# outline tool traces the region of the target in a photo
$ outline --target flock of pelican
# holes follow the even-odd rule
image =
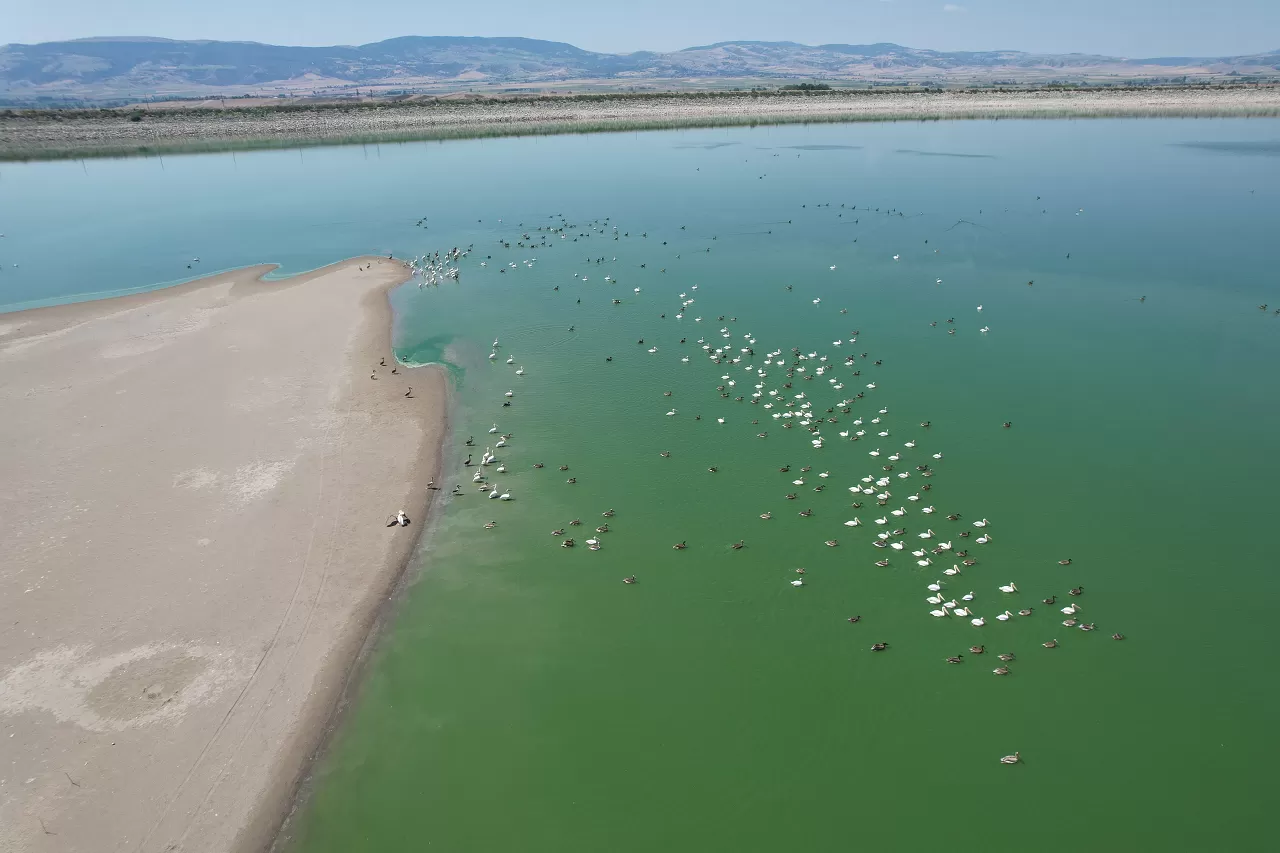
[[[759,440],[769,439],[772,427],[780,431],[804,430],[810,453],[841,443],[865,442],[866,472],[847,486],[854,512],[841,524],[850,530],[866,529],[865,546],[876,549],[874,567],[889,568],[906,551],[918,569],[952,563],[938,572],[944,577],[927,584],[931,618],[962,622],[981,630],[990,624],[1035,618],[1035,607],[1017,605],[1020,589],[1015,581],[996,585],[990,599],[971,591],[954,598],[947,589],[978,564],[977,551],[997,541],[986,517],[964,523],[960,512],[945,513],[928,500],[934,478],[945,463],[944,452],[929,447],[930,420],[906,428],[894,422],[889,406],[869,403],[882,383],[862,374],[883,364],[866,352],[854,353],[861,332],[855,329],[824,347],[775,347],[761,353],[756,334],[731,331],[735,317],[716,316],[719,326],[702,331],[706,317],[698,311],[697,283],[682,291],[662,318],[691,324],[674,357],[675,365],[690,365],[696,360],[717,367],[715,390],[721,400],[752,406],[746,411],[729,409],[713,418],[716,426],[751,426]],[[516,243],[521,248],[547,247],[549,238],[578,240],[582,235],[627,236],[605,218],[578,230],[563,222],[535,237],[526,231]],[[503,447],[511,434],[501,434],[496,421],[488,433],[501,436],[492,447],[486,447],[472,482],[492,499],[511,500],[511,494],[488,482],[486,470],[498,462],[493,449]],[[798,500],[800,487],[822,492],[834,476],[829,469],[814,473],[808,464],[792,474],[790,464],[777,469],[791,478],[786,500]],[[1074,602],[1061,608],[1063,626],[1090,633],[1097,626],[1077,618],[1082,608]],[[1007,676],[1016,657],[1013,652],[1001,652],[993,674]],[[609,527],[606,521],[585,544],[592,550],[600,550]],[[660,365],[670,357],[642,339],[636,343]],[[550,532],[564,549],[577,543],[562,526]],[[805,569],[797,568],[787,583],[796,588],[806,586]],[[524,368],[510,355],[504,361],[517,377],[525,375]],[[676,405],[667,405],[664,414],[669,419],[687,418]],[[501,360],[501,342],[495,338],[489,358],[491,363]],[[909,532],[905,524],[916,513],[925,529]],[[982,642],[968,646],[969,656],[987,653]],[[588,258],[591,266],[615,262],[617,258]],[[871,645],[872,652],[886,652],[891,645],[883,641]],[[945,658],[951,666],[965,662],[964,653]],[[772,520],[776,507],[759,513],[760,520]],[[1018,763],[1020,754],[1001,757],[1002,764]],[[1041,643],[1046,650],[1060,646],[1056,637]],[[815,310],[826,310],[819,296],[811,299]],[[839,538],[822,540],[830,548],[842,546]],[[515,390],[508,390],[501,405],[509,406]],[[591,277],[576,271],[573,279],[585,283]],[[689,547],[684,539],[670,547],[682,551]],[[976,611],[981,605],[996,611],[989,616]],[[811,508],[797,511],[802,518],[814,515]],[[1069,596],[1082,595],[1083,587],[1070,588]],[[606,284],[618,284],[614,276],[603,276]],[[638,582],[633,574],[623,579],[627,585]],[[865,508],[870,525],[856,511]],[[1056,595],[1041,600],[1052,607]],[[463,257],[456,250],[445,259]],[[741,539],[729,547],[743,549]],[[532,269],[535,257],[524,263]]]

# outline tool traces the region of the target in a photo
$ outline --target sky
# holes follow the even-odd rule
[[[889,42],[938,50],[1018,50],[1053,53],[1082,52],[1128,57],[1240,55],[1280,49],[1280,0],[954,0],[679,0],[628,0],[624,4],[597,0],[481,0],[470,2],[425,0],[173,0],[0,0],[0,44],[42,42],[94,36],[144,35],[183,39],[241,40],[294,45],[360,44],[403,35],[521,36],[567,42],[585,49],[606,52],[665,51],[729,40],[795,41],[808,44]]]

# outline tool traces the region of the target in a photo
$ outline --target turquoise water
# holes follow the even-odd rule
[[[1271,676],[1268,614],[1278,589],[1271,541],[1276,511],[1280,283],[1272,254],[1280,211],[1280,121],[996,122],[791,127],[460,142],[8,167],[0,173],[0,306],[64,300],[269,260],[291,273],[365,251],[408,255],[474,244],[458,283],[395,293],[401,359],[448,362],[458,385],[448,481],[465,488],[441,513],[424,561],[290,836],[297,851],[404,850],[911,850],[938,843],[961,849],[1263,849],[1278,690]],[[821,447],[749,398],[756,382],[834,410]],[[488,473],[514,501],[486,501],[461,463],[471,434],[482,451],[493,423],[513,438]],[[979,560],[954,580],[908,556],[927,527]],[[951,598],[972,590],[985,626],[929,617],[926,584],[940,578]],[[835,370],[809,381],[763,362],[767,352],[826,354]],[[899,451],[887,507],[846,490]],[[906,550],[873,549],[877,518],[901,505]],[[1078,585],[1087,634],[1061,625],[1067,589]],[[839,438],[879,415],[890,437]],[[744,357],[738,365],[710,363],[697,339]],[[571,551],[549,533],[580,517]],[[1009,678],[992,676],[1000,651],[1016,653]],[[612,507],[600,552],[583,547]],[[994,615],[1023,606],[1036,612],[999,624]],[[984,516],[993,541],[973,545]],[[1017,750],[1025,761],[1011,768],[996,759]],[[862,392],[847,416],[833,404]]]

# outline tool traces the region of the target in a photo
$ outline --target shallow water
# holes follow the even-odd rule
[[[0,175],[0,305],[39,304],[269,260],[291,273],[364,251],[407,255],[474,244],[458,283],[396,292],[401,359],[449,363],[458,386],[448,482],[466,486],[441,514],[424,561],[292,833],[294,850],[499,850],[915,849],[940,841],[962,849],[1262,849],[1269,834],[1264,812],[1280,691],[1269,676],[1268,615],[1278,587],[1272,558],[1280,338],[1280,293],[1271,255],[1280,211],[1280,167],[1264,153],[1280,136],[1280,121],[1157,121],[835,125],[501,140],[7,167]],[[828,354],[834,372],[793,385],[821,410],[863,391],[815,450],[804,428],[784,429],[765,407],[731,399],[788,381],[765,352]],[[987,626],[930,617],[926,588],[954,558],[922,569],[908,553],[928,527],[980,560],[945,588],[955,598],[972,589]],[[516,500],[492,501],[472,490],[462,442],[473,433],[480,453],[492,424],[514,435],[494,479]],[[900,450],[889,506],[852,509],[848,488]],[[876,517],[905,506],[906,550],[872,549]],[[695,341],[740,349],[750,333],[756,357],[713,365]],[[1088,634],[1060,625],[1068,587],[1079,585]],[[838,437],[880,411],[890,436]],[[598,553],[582,547],[607,508],[617,509]],[[1016,652],[1009,678],[992,677],[997,651]],[[575,549],[548,534],[577,517]],[[988,517],[991,544],[958,537]],[[1022,606],[1036,613],[998,624],[995,614]],[[868,352],[854,377],[843,356]],[[678,321],[681,292],[697,299]],[[1017,749],[1021,767],[996,762]]]

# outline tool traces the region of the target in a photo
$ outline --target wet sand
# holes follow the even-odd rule
[[[425,522],[446,424],[447,378],[440,368],[402,369],[394,376],[388,290],[408,277],[399,261],[362,257],[281,282],[260,282],[269,265],[228,273],[160,291],[0,316],[0,616],[0,849],[8,851],[212,851],[261,849],[270,843],[373,624],[407,562]],[[387,528],[386,519],[403,508],[413,524]]]
[[[133,113],[114,110],[86,111],[34,110],[0,118],[0,160],[103,156],[365,142],[384,142],[515,135],[816,122],[1005,118],[1227,117],[1280,116],[1280,86],[1234,87],[916,91],[837,91],[814,95],[782,92],[748,93],[682,93],[569,97],[440,99],[405,102],[382,101],[364,105],[291,103],[282,108],[210,109],[163,109],[146,112],[133,121]]]

